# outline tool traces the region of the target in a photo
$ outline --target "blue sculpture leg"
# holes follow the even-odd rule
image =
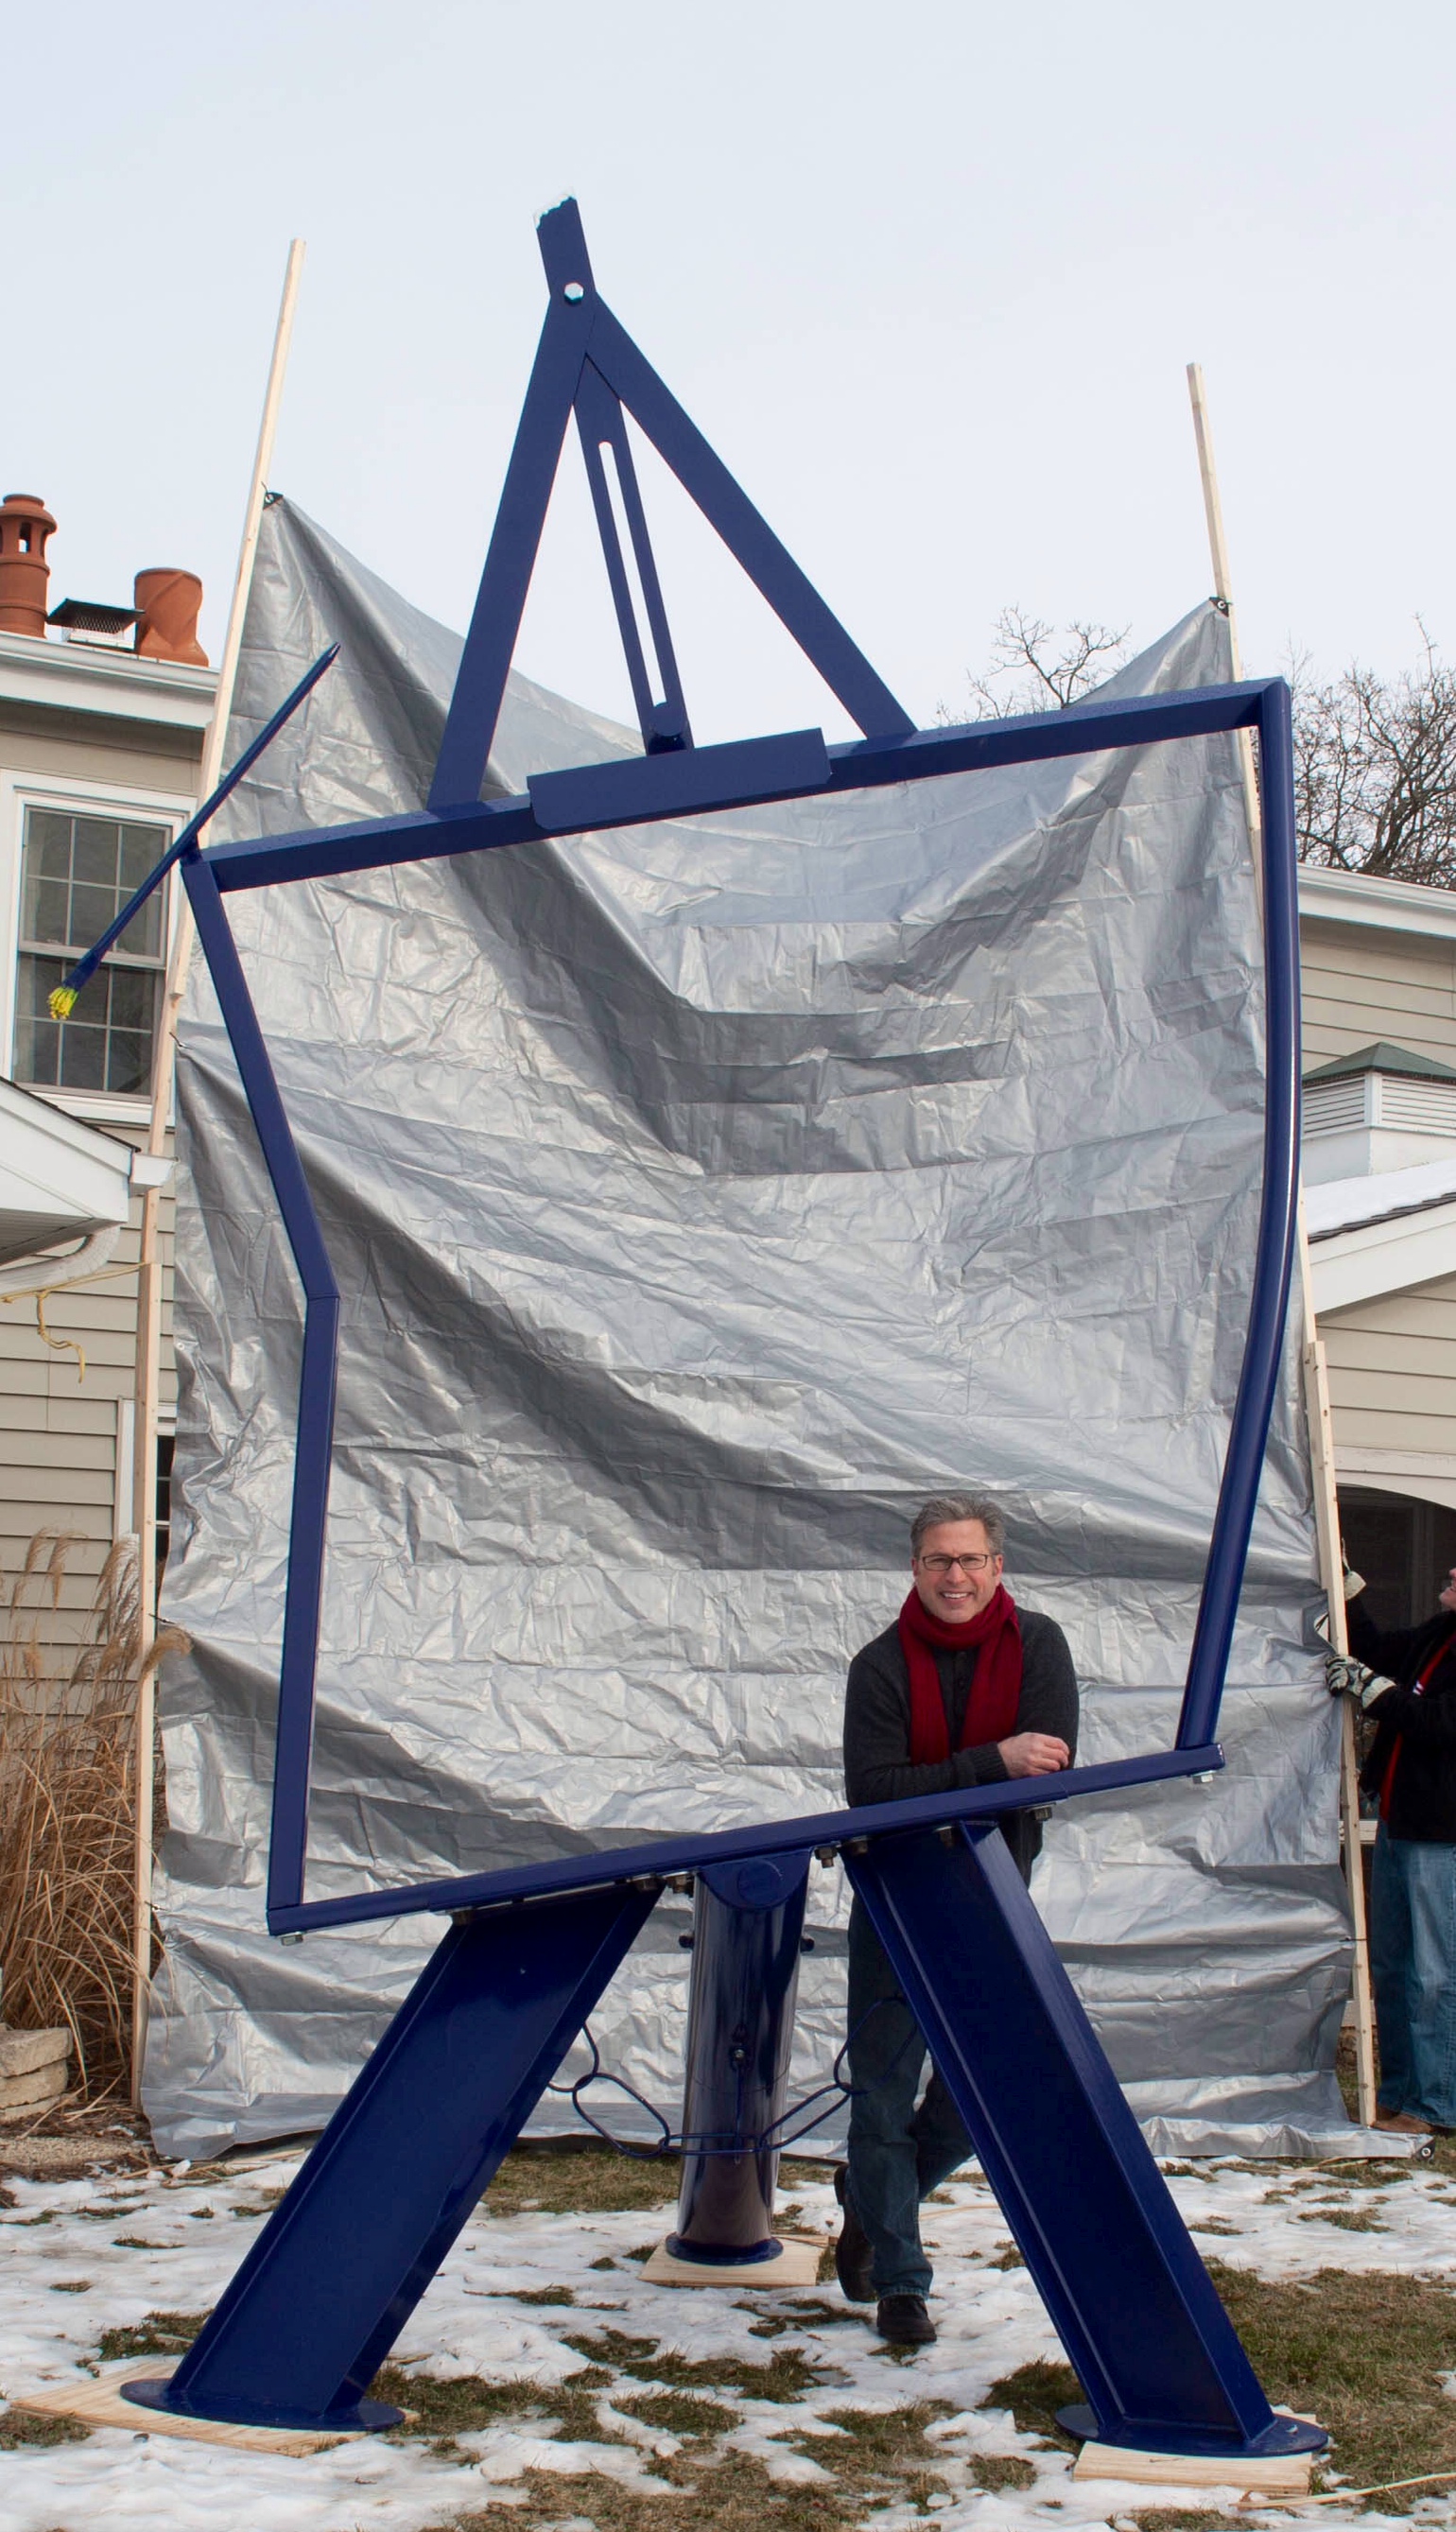
[[[654,1906],[661,1885],[637,1883],[460,1918],[452,1926],[170,2382],[129,2383],[125,2395],[143,2406],[232,2423],[324,2429],[391,2426],[400,2412],[364,2399],[369,2384],[473,2210],[483,2190]]]
[[[684,2142],[677,2223],[666,2246],[678,2259],[713,2266],[754,2265],[783,2257],[772,2223],[779,2156],[775,2130],[785,2111],[809,1857],[805,1853],[710,1868],[696,1882],[683,2128]]]
[[[1323,2446],[1323,2430],[1273,2413],[1002,1838],[993,1825],[877,1841],[845,1862],[1092,2408],[1084,2429],[1110,2444],[1181,2453],[1275,2454]]]

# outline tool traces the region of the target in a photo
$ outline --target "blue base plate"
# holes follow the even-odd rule
[[[1200,2437],[1194,2431],[1152,2430],[1145,2437],[1135,2434],[1103,2435],[1091,2406],[1075,2403],[1057,2411],[1057,2423],[1075,2437],[1112,2446],[1125,2446],[1128,2449],[1202,2457],[1221,2457],[1226,2453],[1233,2464],[1246,2459],[1272,2458],[1303,2452],[1322,2451],[1328,2445],[1328,2434],[1317,2422],[1276,2414],[1267,2428],[1252,2441],[1235,2446],[1212,2435]]]
[[[321,2415],[282,2408],[257,2409],[245,2412],[240,2404],[224,2415],[214,2410],[204,2411],[173,2397],[170,2378],[133,2380],[119,2387],[125,2400],[149,2410],[212,2423],[298,2432],[332,2433],[383,2432],[402,2423],[405,2413],[392,2405],[362,2398],[353,2408]]]

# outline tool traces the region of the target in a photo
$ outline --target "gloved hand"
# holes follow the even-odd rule
[[[1331,1696],[1348,1696],[1362,1711],[1367,1711],[1395,1685],[1389,1679],[1373,1672],[1350,1655],[1341,1655],[1332,1651],[1325,1654],[1326,1685]]]

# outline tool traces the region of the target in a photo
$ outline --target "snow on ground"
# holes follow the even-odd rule
[[[7,2532],[82,2532],[82,2526],[196,2532],[421,2532],[495,2503],[506,2532],[527,2471],[597,2473],[634,2493],[644,2526],[665,2487],[650,2465],[680,2442],[614,2405],[653,2387],[624,2374],[590,2392],[602,2437],[553,2438],[533,2392],[568,2385],[592,2361],[565,2342],[611,2330],[659,2344],[655,2356],[720,2361],[730,2381],[717,2396],[735,2417],[718,2449],[752,2452],[784,2487],[823,2485],[842,2433],[828,2413],[949,2399],[956,2413],[929,2430],[945,2494],[928,2503],[947,2532],[1087,2532],[1150,2505],[1219,2506],[1239,2494],[1073,2484],[1069,2456],[1016,2431],[1009,2412],[980,2407],[991,2383],[1031,2360],[1062,2357],[1024,2268],[997,2265],[1010,2248],[1004,2218],[974,2170],[928,2207],[924,2231],[937,2256],[939,2343],[907,2363],[889,2354],[832,2285],[808,2296],[652,2287],[640,2276],[640,2258],[665,2228],[666,2212],[476,2215],[401,2337],[393,2361],[420,2374],[522,2386],[522,2412],[460,2439],[450,2459],[415,2444],[358,2440],[307,2457],[248,2454],[146,2432],[101,2428],[84,2442],[0,2451],[0,2522]],[[0,2394],[7,2398],[95,2372],[102,2333],[211,2307],[296,2163],[277,2159],[245,2167],[32,2182],[13,2176],[0,2219]],[[1397,2171],[1379,2188],[1305,2165],[1174,2165],[1170,2184],[1202,2251],[1273,2278],[1328,2268],[1399,2270],[1446,2278],[1456,2272],[1456,2185],[1436,2170]],[[757,2399],[732,2367],[763,2366],[793,2349],[824,2375],[792,2400]],[[1036,2473],[1032,2486],[984,2491],[974,2483],[975,2456],[1021,2455]],[[795,2174],[789,2194],[805,2224],[833,2228],[831,2188]],[[887,2532],[928,2519],[914,2506],[874,2500],[863,2517]],[[1332,2531],[1384,2518],[1327,2503],[1305,2519]],[[1417,2519],[1456,2521],[1456,2495],[1422,2500]],[[570,2304],[530,2299],[565,2287]]]

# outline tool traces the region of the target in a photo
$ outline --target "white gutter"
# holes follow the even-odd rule
[[[128,1219],[133,1191],[164,1183],[172,1169],[169,1161],[134,1151],[128,1144],[70,1116],[49,1102],[0,1077],[0,1279],[10,1285],[13,1265],[24,1288],[76,1277],[81,1263],[75,1252],[59,1257],[42,1253],[79,1240],[88,1243],[109,1230],[114,1237]]]
[[[217,672],[213,669],[139,657],[136,653],[77,643],[55,643],[0,631],[0,701],[48,710],[62,710],[204,730],[211,717]]]
[[[1415,935],[1430,941],[1456,942],[1456,892],[1301,865],[1298,876],[1299,910],[1302,918]]]
[[[1456,1273],[1456,1199],[1310,1239],[1310,1266],[1315,1307],[1318,1316]]]

